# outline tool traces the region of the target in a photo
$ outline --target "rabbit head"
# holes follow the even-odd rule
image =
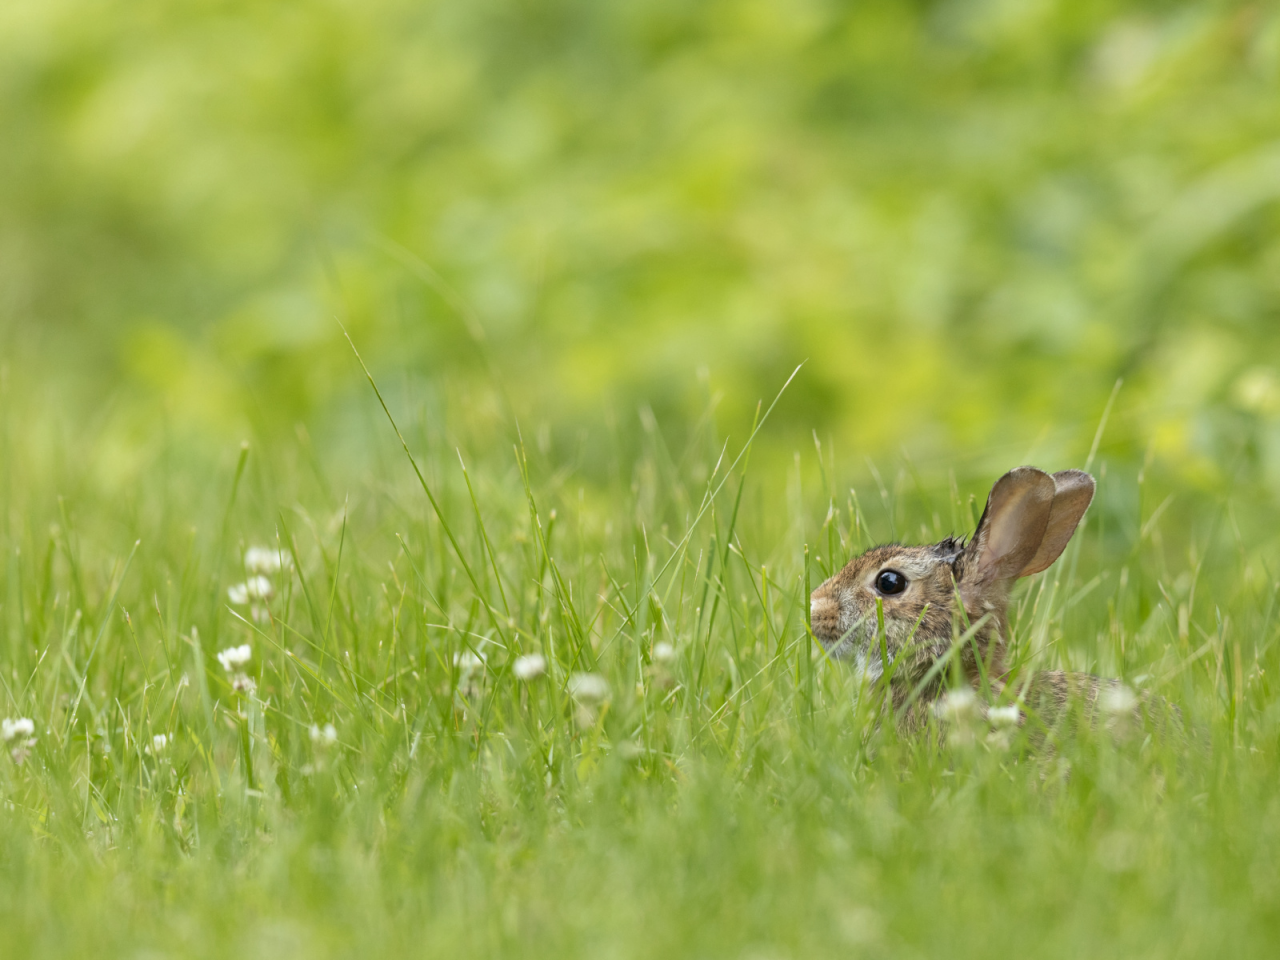
[[[986,617],[974,636],[974,644],[961,651],[960,663],[971,681],[976,681],[979,655],[991,676],[1002,677],[1008,625],[1006,613],[1013,584],[1018,578],[1040,572],[1052,564],[1065,548],[1092,499],[1096,485],[1091,475],[1070,469],[1052,475],[1025,465],[1008,472],[993,485],[982,517],[968,542],[951,538],[926,546],[885,545],[869,549],[812,592],[811,623],[814,635],[833,658],[851,659],[871,678],[881,677],[886,661],[893,664],[892,684],[898,691],[921,681],[936,660],[946,654],[956,633]],[[884,651],[881,646],[877,600],[882,604]]]

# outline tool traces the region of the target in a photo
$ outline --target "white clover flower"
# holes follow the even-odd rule
[[[947,692],[937,703],[934,708],[937,716],[942,719],[954,721],[965,721],[971,718],[977,707],[977,699],[972,688],[962,686]]]
[[[36,743],[34,722],[29,718],[5,718],[0,723],[0,736],[6,742],[17,740],[10,752],[11,757],[15,764],[21,765],[29,755],[31,749]]]
[[[569,677],[568,686],[570,694],[576,699],[584,701],[603,701],[609,696],[610,688],[605,678],[595,673],[575,673]]]
[[[269,600],[274,594],[274,587],[271,581],[265,576],[259,575],[248,578],[245,584],[249,598],[256,600]]]
[[[310,737],[313,743],[328,745],[335,743],[338,735],[335,726],[331,723],[327,723],[322,727],[313,724],[310,729]]]
[[[246,551],[244,557],[244,566],[246,571],[251,574],[262,574],[273,573],[290,568],[292,564],[290,556],[279,549],[260,546],[251,546]]]
[[[0,723],[0,737],[7,742],[19,736],[26,737],[33,736],[35,729],[33,720],[29,718],[19,718],[15,719],[5,718]]]
[[[1136,707],[1138,703],[1137,697],[1131,689],[1122,683],[1116,683],[1109,686],[1102,691],[1099,697],[1101,707],[1107,713],[1113,715],[1119,715],[1131,713]]]
[[[242,673],[236,673],[232,679],[232,689],[238,693],[250,695],[255,694],[257,689],[255,680],[247,675]]]
[[[543,675],[547,668],[547,661],[543,655],[536,653],[517,657],[512,669],[514,676],[518,679],[524,681],[531,681]]]
[[[994,706],[989,708],[987,716],[990,723],[997,727],[1010,727],[1018,725],[1021,716],[1019,708],[1015,705],[1011,704],[1006,706]]]
[[[151,753],[157,754],[165,750],[168,744],[169,740],[168,736],[164,734],[157,734],[152,737]]]
[[[231,672],[236,668],[248,663],[252,656],[252,650],[248,643],[240,646],[227,648],[217,653],[217,659],[226,672]]]
[[[250,577],[243,583],[228,588],[228,598],[233,605],[243,606],[248,604],[252,601],[262,601],[269,600],[274,594],[274,586],[267,577],[259,575]]]
[[[676,652],[674,646],[670,643],[665,641],[654,644],[651,655],[653,661],[659,663],[668,663],[675,659]]]

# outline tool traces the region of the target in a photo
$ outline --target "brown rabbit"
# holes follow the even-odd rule
[[[953,665],[973,689],[981,689],[984,674],[992,694],[1001,694],[1007,682],[1008,602],[1015,580],[1047,569],[1064,550],[1094,496],[1095,480],[1082,470],[1067,470],[1052,475],[1025,465],[1009,471],[994,484],[975,533],[968,543],[952,538],[927,546],[878,545],[856,558],[811,593],[812,632],[832,658],[851,658],[872,680],[881,678],[888,665],[893,703],[899,708],[918,690],[918,699],[903,721],[915,727],[927,716],[923,708],[946,703]],[[1048,670],[1021,681],[1008,698],[1020,701],[1019,723],[1030,713],[1052,726],[1075,695],[1090,714],[1101,692],[1119,713],[1137,706],[1132,694],[1118,682]],[[934,669],[960,636],[972,629],[974,636],[953,654],[956,663]],[[883,634],[879,629],[878,599],[883,607]],[[951,696],[954,702],[973,698]]]

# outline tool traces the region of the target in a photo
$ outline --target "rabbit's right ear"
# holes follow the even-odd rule
[[[1054,479],[1038,468],[1023,466],[1010,471],[998,480],[990,492],[986,507],[973,537],[965,551],[959,586],[966,605],[981,600],[999,583],[1007,590],[1010,582],[1020,576],[1036,559],[1050,523],[1056,491]]]
[[[1028,576],[1042,571],[1050,566],[1064,550],[1093,498],[1096,486],[1094,478],[1084,471],[1072,469],[1055,473],[1052,478],[1055,485],[1055,492],[1049,520],[1042,542],[1035,556],[1018,576]]]

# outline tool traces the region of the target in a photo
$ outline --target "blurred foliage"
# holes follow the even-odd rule
[[[1055,466],[1083,457],[1114,382],[1125,378],[1107,439],[1111,454],[1136,463],[1149,452],[1198,485],[1252,477],[1280,490],[1280,113],[1280,12],[1264,3],[750,0],[705,3],[478,0],[319,2],[24,0],[0,8],[0,325],[15,385],[51,389],[135,442],[163,430],[238,441],[247,429],[275,438],[302,422],[336,445],[369,399],[335,318],[342,318],[394,396],[449,393],[506,431],[516,417],[603,475],[609,451],[580,437],[645,405],[663,429],[679,430],[712,399],[738,428],[800,361],[808,360],[765,435],[789,451],[814,429],[854,463],[904,450],[928,471],[954,465],[986,476],[1035,455]]]

